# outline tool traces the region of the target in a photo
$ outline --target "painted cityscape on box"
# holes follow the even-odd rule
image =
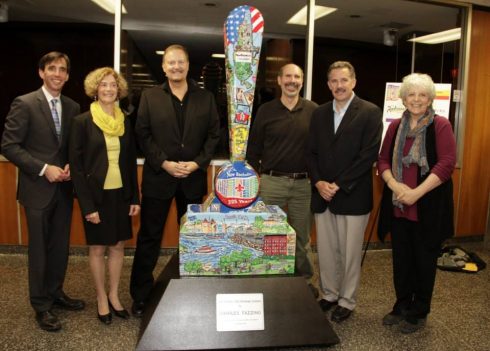
[[[259,199],[244,209],[234,209],[226,206],[212,193],[203,204],[189,205],[187,213],[183,218],[180,230],[179,248],[180,276],[253,275],[286,274],[294,273],[296,235],[294,230],[287,222],[286,215],[279,206],[267,206]]]

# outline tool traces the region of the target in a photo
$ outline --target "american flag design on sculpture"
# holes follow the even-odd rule
[[[251,121],[256,79],[262,41],[262,34],[264,30],[264,20],[259,10],[251,6],[243,5],[231,10],[224,24],[224,36],[226,67],[228,110],[231,161],[245,161],[246,149]]]

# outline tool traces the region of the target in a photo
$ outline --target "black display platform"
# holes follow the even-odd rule
[[[194,350],[268,348],[308,346],[326,346],[338,343],[339,339],[313,296],[304,278],[291,276],[284,277],[270,276],[257,278],[242,277],[232,278],[199,277],[176,279],[171,279],[149,321],[137,346],[136,350]],[[245,293],[264,293],[264,318],[265,330],[257,331],[240,331],[218,332],[216,328],[216,297],[218,293],[222,294]],[[175,272],[175,256],[170,263],[168,269]],[[166,278],[173,274],[163,271],[162,275]],[[165,279],[159,279],[162,285],[167,285]]]

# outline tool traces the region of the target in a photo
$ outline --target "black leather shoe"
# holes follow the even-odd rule
[[[106,325],[107,325],[111,324],[112,320],[112,314],[110,311],[108,314],[102,315],[98,313],[97,314],[99,320]]]
[[[407,317],[407,318],[401,321],[400,324],[400,329],[401,333],[406,334],[410,334],[415,332],[422,328],[424,328],[426,323],[426,318],[419,318]]]
[[[57,307],[68,310],[80,310],[84,308],[86,303],[82,300],[77,299],[73,299],[69,297],[65,294],[62,294],[64,295],[54,300],[53,304]]]
[[[386,326],[390,326],[399,324],[404,318],[404,314],[403,316],[400,312],[399,314],[393,312],[389,312],[391,313],[385,315],[382,320],[382,324]]]
[[[116,310],[112,304],[108,298],[108,300],[110,309],[112,310],[117,317],[124,319],[129,319],[130,317],[129,312],[125,309],[120,310]]]
[[[333,306],[337,305],[337,301],[333,301],[333,302],[323,299],[320,299],[318,303],[323,311],[326,312],[332,308]]]
[[[40,328],[44,330],[54,332],[52,331],[57,331],[61,329],[61,324],[58,319],[56,315],[54,315],[51,311],[47,310],[49,311],[37,312],[36,313],[36,320]]]
[[[352,312],[353,311],[341,306],[337,306],[333,312],[332,311],[331,320],[338,323],[339,323],[347,319],[351,314]]]
[[[134,301],[132,305],[132,312],[133,316],[140,318],[144,313],[146,305],[147,304],[143,301]]]

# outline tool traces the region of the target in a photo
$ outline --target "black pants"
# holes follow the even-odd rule
[[[51,309],[54,299],[61,297],[64,293],[63,287],[68,261],[69,248],[70,228],[72,214],[73,198],[58,189],[46,208],[40,209],[25,207],[29,238],[28,249],[29,295],[31,305],[36,312],[42,312]]]
[[[141,224],[137,239],[137,245],[134,257],[130,285],[130,292],[134,301],[144,301],[148,299],[154,282],[153,272],[159,256],[163,232],[168,214],[173,198],[167,199],[159,199],[146,196],[143,196],[141,207]],[[176,200],[178,221],[180,224],[180,218],[186,213],[188,204],[197,204],[202,202],[202,197],[193,199],[186,198],[179,185],[179,187],[174,197]]]
[[[404,219],[398,218],[393,218],[392,229],[392,250],[393,262],[394,284],[397,299],[393,309],[393,313],[398,314],[405,312],[409,318],[425,318],[430,311],[431,300],[435,281],[437,258],[440,251],[439,247],[433,248],[428,245],[427,240],[421,232],[418,223]]]

